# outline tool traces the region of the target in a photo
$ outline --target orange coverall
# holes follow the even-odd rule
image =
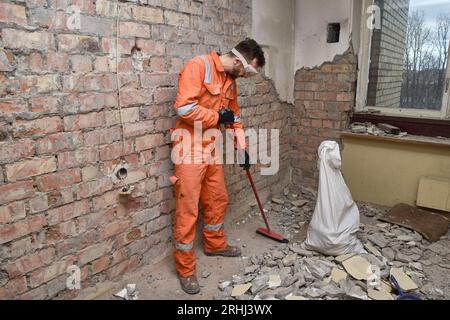
[[[204,248],[205,252],[217,252],[225,249],[227,245],[225,233],[223,229],[223,221],[228,202],[228,197],[224,179],[223,168],[221,164],[214,164],[201,163],[197,164],[174,164],[174,175],[170,178],[174,185],[176,201],[176,210],[173,234],[174,242],[174,255],[176,270],[179,276],[186,277],[195,274],[195,252],[193,246],[196,232],[195,227],[197,219],[200,199],[204,212],[204,226],[202,234]],[[218,111],[223,108],[229,108],[235,114],[235,123],[228,128],[241,129],[236,136],[238,144],[245,149],[245,138],[242,133],[242,124],[240,120],[237,96],[236,82],[226,75],[218,54],[213,51],[208,55],[198,56],[187,62],[179,75],[177,96],[175,104],[175,109],[179,117],[176,123],[176,129],[184,129],[188,131],[193,141],[194,129],[194,122],[201,122],[203,131],[212,128],[219,128],[217,124],[219,116]],[[207,146],[204,141],[201,147],[206,148]]]

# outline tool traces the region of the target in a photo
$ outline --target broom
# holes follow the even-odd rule
[[[281,235],[271,231],[266,217],[261,203],[258,195],[251,175],[249,169],[245,169],[246,173],[249,180],[254,193],[256,199],[262,216],[264,220],[265,224],[267,228],[257,228],[256,232],[262,235],[282,243],[287,243],[290,241]]]

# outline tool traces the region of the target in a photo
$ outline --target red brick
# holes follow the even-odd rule
[[[14,142],[0,142],[0,162],[10,162],[15,161],[20,159],[34,156],[35,152],[34,141],[27,139],[21,139],[20,141]]]
[[[100,147],[99,150],[100,158],[102,161],[107,160],[111,160],[116,159],[119,157],[133,153],[133,146],[132,141],[125,141],[125,144],[121,141],[117,142],[116,142]]]
[[[19,30],[3,28],[2,33],[3,44],[5,48],[22,49],[33,49],[45,51],[51,49],[55,48],[54,39],[52,34],[47,32],[28,32]]]
[[[295,99],[302,100],[313,100],[314,98],[314,93],[312,92],[301,91],[297,91],[295,94]]]
[[[31,98],[30,100],[31,112],[36,113],[44,114],[53,113],[57,113],[58,111],[59,100],[61,100],[57,97],[51,96],[47,96],[43,97],[39,97]]]
[[[12,279],[8,282],[4,286],[0,287],[0,300],[10,300],[17,299],[17,296],[27,290],[26,278],[24,277],[20,277],[22,278],[18,278]]]
[[[141,121],[139,122],[127,124],[124,128],[124,134],[126,138],[131,137],[144,135],[144,134],[152,132],[154,129],[154,122],[152,121]]]
[[[150,29],[148,25],[138,23],[130,22],[120,22],[119,27],[121,37],[135,37],[146,38],[150,38]]]
[[[6,203],[27,198],[33,196],[35,193],[33,186],[33,181],[22,181],[24,182],[11,183],[3,185],[0,185],[0,195],[1,193],[0,201],[0,205],[6,204]]]
[[[0,244],[6,243],[12,240],[20,238],[33,232],[40,231],[44,227],[45,223],[45,215],[34,215],[26,219],[8,225],[4,225],[0,230]]]
[[[94,261],[92,261],[92,268],[93,274],[96,274],[107,269],[109,267],[110,263],[110,257],[108,256],[104,256],[106,257],[102,257]]]
[[[4,224],[16,221],[17,220],[24,218],[26,215],[24,203],[23,201],[19,202],[15,202],[5,206],[1,206],[0,209],[0,224]]]
[[[127,106],[138,105],[150,104],[152,101],[152,94],[151,90],[141,89],[136,90],[132,89],[134,90],[127,90],[121,91],[121,105],[125,107]]]
[[[12,71],[14,70],[13,63],[13,54],[10,52],[5,51],[0,49],[0,71],[5,72]]]
[[[75,202],[64,206],[49,210],[47,211],[48,223],[50,225],[54,225],[64,221],[70,220],[76,217],[84,215],[90,212],[90,209],[88,200],[83,200],[81,201]]]
[[[49,70],[49,71],[60,72],[67,72],[69,69],[69,55],[66,53],[58,51],[59,52],[49,51],[47,54],[47,66]]]
[[[42,195],[29,200],[29,205],[30,209],[30,213],[42,212],[43,211],[48,209],[49,207],[48,203],[48,199],[47,195]]]
[[[45,192],[53,190],[56,190],[73,185],[80,182],[81,178],[80,169],[71,169],[59,172],[52,174],[42,176],[37,179],[37,186],[39,191]]]
[[[0,101],[0,117],[3,117],[8,116],[14,114],[27,112],[28,110],[26,102],[25,102],[21,99],[7,99],[9,100],[4,100]]]
[[[6,169],[7,177],[9,181],[14,181],[46,173],[52,172],[56,170],[56,161],[55,157],[48,157],[46,158],[35,158],[30,160],[26,160],[9,165],[6,165]]]
[[[315,92],[314,94],[314,98],[315,100],[330,101],[336,101],[337,93],[335,92]]]
[[[108,224],[102,228],[100,235],[100,239],[102,240],[106,239],[123,232],[127,230],[128,229],[130,225],[130,221],[123,221],[117,220]]]
[[[98,151],[93,148],[80,148],[75,151],[65,152],[58,155],[58,169],[65,169],[75,167],[80,167],[84,166],[88,164],[96,163],[99,159]]]
[[[106,193],[100,196],[93,198],[93,210],[96,211],[102,209],[104,209],[110,206],[119,204],[118,203],[118,192],[119,191],[115,190]]]
[[[85,133],[84,134],[84,140],[86,145],[98,145],[110,143],[121,140],[121,131],[120,126],[117,126],[109,128],[95,130]]]
[[[177,90],[174,88],[161,88],[156,91],[154,97],[154,102],[158,104],[166,102],[171,102],[175,101]]]
[[[61,133],[50,135],[38,140],[37,154],[57,153],[63,151],[72,150],[82,145],[83,141],[81,132],[75,132],[73,133]]]
[[[77,193],[79,198],[85,198],[97,195],[102,194],[112,189],[113,185],[112,181],[110,177],[104,177],[104,178],[94,181],[92,181],[84,182],[78,185],[78,188]]]
[[[59,50],[66,52],[74,52],[78,51],[82,52],[88,49],[92,52],[99,51],[99,43],[96,37],[76,35],[70,34],[61,34],[57,36]]]
[[[354,93],[352,92],[342,92],[344,93],[339,93],[338,92],[336,101],[350,102],[353,101],[354,97]]]
[[[92,62],[90,57],[85,55],[74,55],[73,57],[72,55],[70,59],[71,63],[73,72],[83,73],[87,73],[91,71],[92,71]]]
[[[62,131],[61,119],[58,117],[51,117],[45,118],[29,121],[23,120],[18,120],[14,122],[13,127],[13,133],[14,137],[19,138],[28,137],[36,135],[41,135],[53,133],[57,132]]]
[[[80,111],[84,112],[88,111],[99,110],[105,108],[113,107],[117,106],[117,97],[116,93],[89,93],[80,95]]]
[[[322,120],[312,119],[311,122],[312,127],[319,128],[323,127],[322,126]]]
[[[11,23],[15,23],[15,24],[24,26],[27,25],[27,20],[26,15],[25,8],[26,7],[8,3],[0,3],[0,22]]]
[[[72,116],[66,116],[64,119],[64,131],[72,131],[84,129],[89,128],[101,127],[104,122],[104,115],[101,111],[97,113],[95,112],[93,113],[76,115]]]
[[[120,263],[113,267],[108,270],[108,277],[112,279],[119,276],[129,272],[137,268],[139,264],[139,258],[136,254],[128,259]]]
[[[168,132],[168,130],[175,127],[176,119],[174,118],[164,118],[156,120],[155,125],[155,130],[158,132]]]
[[[108,241],[101,243],[92,245],[82,250],[78,253],[78,261],[80,265],[84,265],[87,263],[99,258],[103,256],[111,251],[113,245],[113,241]]]
[[[43,266],[49,264],[54,260],[55,254],[55,250],[52,248],[47,248],[32,254],[23,257],[10,263],[6,267],[6,269],[11,279],[27,273]]]
[[[333,121],[331,120],[323,120],[323,127],[326,128],[333,128]]]
[[[133,39],[125,39],[121,38],[118,42],[118,49],[119,53],[124,54],[131,54],[131,51],[135,44],[135,40]],[[102,50],[105,53],[115,53],[116,49],[116,39],[114,38],[102,38],[101,44]]]
[[[56,262],[49,266],[43,267],[31,273],[29,277],[29,282],[31,287],[34,288],[55,278],[63,274],[67,273],[67,268],[73,264],[73,257],[67,257],[62,260]]]
[[[165,67],[166,59],[165,57],[152,57],[150,60],[150,65],[149,63],[150,69],[151,71],[156,72],[165,72],[166,70],[166,65]]]
[[[143,150],[146,150],[163,145],[164,143],[164,135],[160,133],[158,134],[154,134],[143,136],[138,138],[137,137],[135,142],[136,146],[136,151],[139,152]]]
[[[107,126],[109,126],[122,123],[121,122],[121,117],[124,124],[125,123],[135,122],[139,121],[139,107],[133,107],[131,108],[123,108],[122,107],[121,112],[118,110],[114,110],[106,112],[105,117],[105,122]]]
[[[140,38],[136,40],[136,46],[140,49],[141,49],[142,53],[148,55],[164,55],[165,53],[165,46],[164,42],[157,41]],[[159,84],[162,85],[164,84]]]

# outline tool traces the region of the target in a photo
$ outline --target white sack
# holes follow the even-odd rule
[[[319,147],[318,151],[319,155],[319,165],[320,173],[318,195],[315,210],[307,232],[307,237],[304,244],[307,249],[314,250],[327,255],[331,255],[335,256],[350,253],[366,253],[361,243],[356,236],[360,222],[359,211],[344,180],[340,171],[341,167],[341,159],[339,149],[339,145],[333,141],[323,141]]]

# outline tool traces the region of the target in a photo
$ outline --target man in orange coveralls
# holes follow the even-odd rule
[[[248,77],[258,73],[257,68],[263,67],[265,63],[264,53],[258,43],[252,39],[247,38],[225,55],[221,55],[214,51],[207,55],[198,56],[187,62],[179,75],[177,96],[174,108],[179,116],[175,128],[188,133],[189,137],[194,140],[194,127],[201,125],[201,132],[213,128],[218,129],[222,125],[235,130],[236,146],[245,157],[241,156],[240,166],[247,170],[250,166],[248,153],[245,149],[245,141],[237,97],[236,79],[240,77]],[[174,243],[174,256],[177,273],[183,290],[189,294],[196,294],[201,291],[196,277],[194,242],[195,236],[195,227],[198,215],[199,200],[201,201],[204,212],[203,244],[205,254],[211,256],[237,257],[241,255],[240,248],[228,245],[223,227],[223,221],[228,201],[222,165],[214,163],[206,163],[202,161],[191,163],[175,163],[174,174],[170,179],[174,185],[176,201],[176,210],[173,233]],[[201,148],[205,149],[205,143],[202,141]],[[196,153],[191,150],[190,155]]]

